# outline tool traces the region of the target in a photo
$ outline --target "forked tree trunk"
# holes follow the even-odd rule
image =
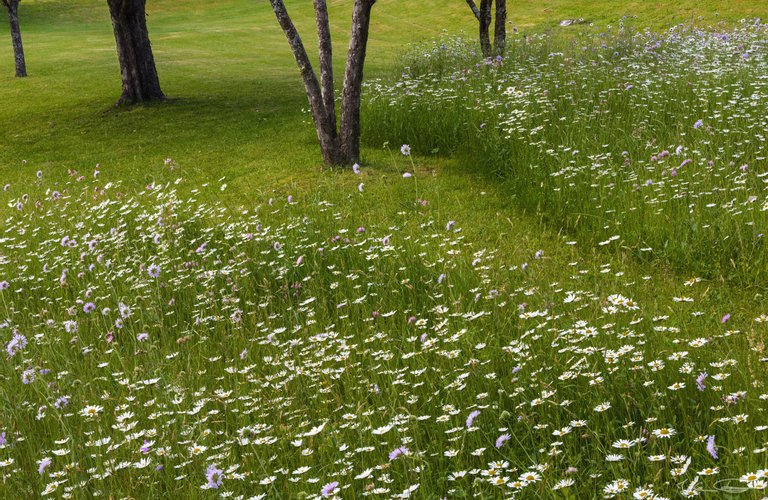
[[[496,0],[496,6],[494,26],[494,50],[496,55],[503,55],[506,48],[506,19],[507,15],[506,4],[506,0]]]
[[[506,19],[507,15],[506,4],[506,0],[496,0],[496,7],[494,27],[494,41],[492,47],[490,39],[490,29],[492,18],[492,14],[493,0],[481,0],[479,9],[474,0],[465,0],[472,11],[479,24],[479,36],[481,48],[484,57],[491,57],[494,53],[497,55],[503,55],[506,48]]]
[[[121,72],[122,84],[122,94],[117,104],[132,104],[156,100],[161,100],[165,98],[160,86],[150,42],[146,22],[146,0],[107,0],[110,11]]]
[[[287,38],[297,63],[305,88],[322,153],[324,162],[331,165],[343,163],[339,138],[335,125],[335,110],[332,121],[324,104],[323,93],[300,36],[286,10],[282,0],[270,0],[277,19]],[[325,4],[325,0],[316,0],[316,4],[320,3]],[[324,43],[321,39],[320,44]]]
[[[341,107],[341,131],[337,130],[334,83],[332,61],[332,47],[326,0],[313,0],[316,15],[320,68],[320,82],[314,71],[302,41],[285,7],[283,0],[270,0],[275,15],[287,38],[300,72],[311,110],[324,162],[330,165],[346,165],[359,161],[360,147],[360,107],[363,70],[370,24],[370,13],[375,0],[355,0],[350,44],[346,64]]]
[[[18,16],[18,7],[20,0],[2,0],[8,12],[15,64],[15,73],[17,77],[23,77],[27,76],[25,60],[23,47],[19,23]]]
[[[492,16],[491,15],[491,10],[492,0],[481,0],[480,8],[479,29],[479,35],[482,53],[484,57],[490,57],[492,54],[492,49],[489,34]]]
[[[360,154],[360,119],[361,89],[363,77],[363,71],[370,25],[370,14],[375,0],[357,0],[354,5],[350,43],[346,65],[342,96],[341,129],[342,148],[345,156],[351,162],[358,162]]]

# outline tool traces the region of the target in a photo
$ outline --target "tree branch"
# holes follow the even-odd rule
[[[481,19],[481,15],[480,11],[474,1],[475,0],[466,0],[466,2],[470,8],[477,19],[479,22]]]

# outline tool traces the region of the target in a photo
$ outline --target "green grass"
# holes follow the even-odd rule
[[[490,461],[508,461],[511,480],[537,465],[542,479],[525,488],[522,497],[598,498],[606,484],[623,477],[672,498],[704,467],[719,466],[720,476],[700,478],[705,498],[723,498],[723,482],[766,467],[764,397],[764,325],[753,320],[766,312],[761,287],[742,288],[726,281],[690,281],[694,272],[663,259],[638,260],[630,247],[594,245],[589,237],[574,238],[566,220],[521,203],[509,186],[486,174],[489,165],[460,153],[460,134],[440,144],[441,157],[427,154],[445,132],[434,127],[409,138],[407,122],[394,127],[383,114],[365,114],[366,142],[362,175],[322,168],[294,61],[265,1],[163,1],[149,4],[150,33],[167,104],[115,110],[120,81],[106,9],[102,2],[25,2],[20,13],[31,77],[14,80],[8,43],[0,53],[0,184],[4,184],[0,252],[0,326],[3,348],[17,331],[29,345],[0,364],[0,464],[2,496],[32,498],[57,481],[57,495],[191,498],[215,496],[202,488],[210,464],[228,471],[218,492],[285,498],[318,495],[323,485],[338,480],[343,499],[381,488],[395,494],[418,483],[417,498],[501,494],[481,476]],[[565,37],[585,29],[552,29],[560,18],[583,17],[603,25],[631,13],[637,25],[658,28],[704,15],[703,24],[761,14],[753,2],[675,3],[662,10],[645,2],[525,2],[511,4],[510,20],[527,34],[551,31]],[[463,1],[380,2],[376,5],[367,77],[395,77],[408,44],[476,28]],[[333,2],[331,7],[340,66],[350,2]],[[617,439],[637,439],[665,426],[678,431],[674,439],[652,438],[625,451],[611,446]],[[312,45],[309,2],[290,4],[308,46]],[[680,478],[672,477],[676,455],[691,456],[690,470]],[[720,459],[712,459],[698,438],[714,434]],[[589,423],[559,437],[551,433],[580,418]],[[398,154],[402,133],[414,145],[412,159]],[[79,415],[89,404],[104,407],[96,419]],[[404,444],[410,453],[391,462],[387,454]],[[568,477],[577,484],[556,494],[551,488]],[[707,390],[697,391],[695,377],[708,371]],[[497,450],[493,442],[507,431],[512,439]],[[473,410],[481,411],[470,431],[464,422]],[[53,460],[43,475],[36,471],[44,456]],[[624,453],[622,462],[605,462],[606,454]],[[450,473],[475,470],[462,479],[448,480]],[[613,406],[607,413],[592,410],[605,400]],[[26,370],[35,370],[36,381],[23,384]],[[120,304],[129,305],[133,314],[121,319]],[[203,454],[190,454],[193,444],[208,447]],[[148,275],[152,264],[161,266],[159,278]],[[724,419],[749,414],[746,424]],[[380,436],[371,431],[391,424],[393,428]],[[69,401],[63,409],[54,404],[62,395]],[[647,455],[665,455],[662,462],[650,462]],[[275,443],[252,444],[264,436]],[[354,479],[372,467],[369,478]],[[681,381],[684,390],[666,389]]]
[[[766,102],[763,76],[767,62],[759,48],[766,31],[747,22],[724,43],[716,34],[681,28],[667,38],[629,28],[585,33],[573,40],[512,38],[508,55],[502,66],[476,65],[476,49],[457,40],[418,49],[405,63],[410,73],[394,84],[375,83],[366,114],[380,126],[372,133],[395,143],[408,142],[419,151],[446,151],[460,156],[466,164],[478,160],[476,168],[506,183],[509,194],[523,210],[539,214],[579,239],[599,246],[615,242],[643,262],[661,261],[677,271],[765,291],[768,266],[764,237],[768,230],[763,178],[766,170],[765,126]]]

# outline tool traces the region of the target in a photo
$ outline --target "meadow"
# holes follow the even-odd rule
[[[766,356],[765,135],[768,27],[750,18],[766,14],[752,2],[678,2],[662,10],[643,2],[518,2],[509,17],[517,28],[505,59],[486,62],[475,53],[474,24],[463,2],[377,3],[364,108],[364,160],[354,171],[322,168],[295,65],[267,4],[235,0],[159,2],[150,8],[150,31],[168,104],[115,110],[119,81],[107,13],[96,1],[67,2],[28,1],[21,13],[31,78],[13,80],[8,46],[0,49],[0,200],[0,338],[6,353],[0,369],[0,496],[83,498],[454,498],[762,498],[768,486]],[[348,2],[338,2],[331,13],[339,40],[348,22]],[[295,9],[306,40],[313,23],[306,5]],[[557,19],[579,17],[591,21],[568,30],[556,29]]]

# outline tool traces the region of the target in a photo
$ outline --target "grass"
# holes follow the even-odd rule
[[[392,134],[411,130],[369,110],[362,174],[322,169],[293,61],[265,3],[187,1],[150,4],[150,29],[163,88],[174,100],[159,106],[113,109],[120,85],[105,6],[97,2],[23,2],[21,15],[31,78],[15,81],[7,45],[0,54],[1,166],[4,204],[0,256],[1,337],[9,356],[0,366],[0,470],[8,497],[33,497],[49,489],[68,497],[112,496],[192,498],[224,494],[275,497],[317,496],[326,484],[341,497],[397,494],[413,487],[417,497],[502,495],[489,479],[533,474],[521,497],[593,498],[622,488],[621,479],[669,497],[698,488],[705,497],[723,498],[725,487],[758,488],[739,477],[766,468],[764,397],[764,297],[760,288],[707,279],[658,257],[642,261],[621,245],[599,246],[545,209],[533,210],[462,153],[462,135],[440,144],[441,156],[426,156],[443,130],[425,128],[412,138],[413,156],[403,157]],[[367,76],[395,76],[407,43],[475,28],[463,2],[378,3]],[[677,2],[664,11],[632,2],[595,2],[579,7],[563,2],[520,2],[513,7],[512,20],[530,35],[550,31],[555,19],[577,16],[608,24],[631,12],[640,26],[664,27],[671,19],[733,22],[758,10],[752,3],[729,2],[705,9],[693,2]],[[348,24],[348,1],[331,5],[337,34]],[[309,10],[296,10],[309,45]],[[717,460],[706,450],[706,436],[715,436]],[[677,433],[669,439],[652,433],[670,428]],[[707,468],[720,467],[717,476],[696,475]],[[217,491],[201,488],[223,477]],[[695,378],[708,372],[700,392]]]
[[[393,142],[409,142],[421,151],[450,151],[466,159],[484,158],[478,168],[505,179],[509,193],[522,209],[541,214],[583,241],[597,245],[618,244],[642,261],[663,261],[679,272],[764,290],[768,269],[768,261],[763,238],[768,228],[763,181],[767,155],[764,144],[765,106],[763,77],[766,64],[760,47],[765,29],[750,22],[730,33],[726,42],[719,34],[681,27],[665,37],[628,28],[591,33],[570,41],[515,37],[504,65],[475,65],[477,58],[463,40],[421,49],[407,62],[408,74],[394,84],[374,84],[368,113],[379,125],[375,133]],[[442,67],[442,60],[462,62]]]

